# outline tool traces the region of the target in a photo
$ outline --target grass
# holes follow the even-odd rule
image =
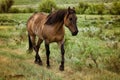
[[[72,7],[76,7],[74,6],[78,5],[78,2],[82,2],[91,3],[102,3],[106,1],[100,0],[73,0],[75,1],[71,0],[54,0],[58,7],[59,6],[61,8],[65,8],[71,6]],[[30,8],[28,7],[32,8],[37,9],[37,8],[42,0],[15,0],[14,5],[11,7],[16,7],[20,9],[25,9],[26,7]],[[110,3],[114,1],[112,0],[107,0],[107,2],[111,2]],[[113,0],[116,1],[120,1],[120,0]]]
[[[55,78],[59,80],[59,77],[54,76],[52,73],[53,72],[49,72],[44,69],[41,67],[36,67],[38,66],[31,64],[33,63],[26,63],[24,60],[20,59],[22,60],[14,59],[7,58],[7,59],[4,64],[3,61],[0,61],[0,62],[2,65],[0,67],[2,70],[4,66],[4,71],[0,71],[1,76],[0,77],[6,80],[6,79],[9,80],[7,79],[12,80],[19,80],[17,79],[22,80],[20,79],[24,80],[28,79],[26,80],[32,80],[37,79],[35,80],[42,79],[43,80],[50,79],[54,80]],[[4,59],[4,57],[0,57],[3,59]]]
[[[74,1],[73,0],[54,0],[57,4],[71,4],[72,3],[72,4],[75,4],[78,3],[79,1],[83,1],[83,2],[91,2],[92,4],[93,2],[96,3],[97,2],[98,3],[98,2],[103,2],[103,1],[99,1],[99,0],[74,0]],[[41,0],[15,0],[15,3],[14,3],[15,5],[28,5],[28,4],[38,4],[38,2],[40,2]],[[112,2],[112,0],[107,0],[108,2]],[[116,1],[119,1],[119,0],[116,0]],[[115,1],[115,0],[114,0]]]
[[[33,4],[37,4],[37,3],[41,1],[39,0],[15,0],[15,3],[13,4],[18,5],[22,5]]]
[[[32,59],[34,59],[34,55],[32,54],[27,54],[26,51],[27,50],[26,45],[26,40],[25,38],[25,42],[22,38],[21,43],[17,44],[17,41],[15,40],[16,36],[19,40],[21,32],[21,29],[17,29],[16,31],[15,26],[13,30],[13,28],[10,30],[11,29],[5,30],[4,29],[0,31],[0,45],[1,43],[0,48],[0,64],[1,62],[0,69],[0,79],[3,80],[27,80],[25,79],[30,80],[35,80],[33,79],[38,80],[38,79],[47,80],[47,79],[54,80],[61,80],[61,78],[55,75],[51,72],[45,71],[47,70],[43,68],[45,67],[39,67],[39,66],[34,64]],[[26,33],[25,31],[24,33]]]
[[[105,28],[105,25],[107,21],[116,20],[115,16],[109,15],[110,16],[106,15],[101,16],[97,15],[86,15],[86,19],[84,15],[76,15],[78,16],[78,20],[77,24],[79,29],[79,34],[75,37],[71,36],[71,35],[70,31],[66,28],[65,27],[66,32],[65,39],[65,52],[66,50],[65,57],[65,70],[64,72],[60,72],[58,68],[59,68],[60,62],[61,60],[60,55],[60,51],[56,43],[50,44],[50,49],[51,53],[50,58],[51,68],[49,69],[46,68],[46,58],[44,44],[41,45],[40,52],[39,52],[41,56],[44,66],[39,66],[35,64],[34,65],[34,60],[35,52],[31,53],[33,54],[28,54],[26,53],[28,45],[27,36],[27,34],[25,26],[27,19],[33,14],[1,14],[0,17],[2,17],[7,16],[10,20],[13,19],[14,21],[23,22],[19,25],[17,25],[17,23],[12,24],[12,26],[4,26],[0,27],[0,76],[0,80],[40,80],[38,79],[45,80],[96,80],[119,80],[120,78],[120,74],[115,70],[117,69],[118,70],[119,68],[116,68],[115,65],[110,65],[116,63],[118,67],[119,67],[119,60],[120,40],[119,36],[120,32],[119,29],[120,27],[115,25],[113,21],[112,28]],[[112,39],[111,36],[115,36],[115,39]],[[119,55],[115,55],[115,53],[117,54]],[[116,42],[117,40],[117,43],[113,43]]]
[[[29,16],[33,14],[28,13],[24,13],[14,14],[14,15],[11,13],[7,14],[0,14],[1,19],[2,18],[6,17],[5,18],[13,20],[19,21],[23,20],[21,21],[26,21],[29,17]],[[22,16],[21,17],[21,15],[22,15]]]

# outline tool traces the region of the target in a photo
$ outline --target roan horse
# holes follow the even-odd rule
[[[42,65],[42,61],[40,57],[38,51],[39,53],[39,50],[40,46],[44,39],[46,51],[47,61],[46,61],[48,69],[50,67],[49,58],[50,52],[49,48],[49,44],[53,42],[57,42],[60,47],[61,51],[61,59],[62,57],[60,68],[59,68],[62,72],[64,69],[64,52],[65,54],[64,45],[64,33],[65,35],[64,25],[70,30],[73,36],[77,35],[78,31],[78,29],[76,23],[77,19],[74,7],[72,10],[70,7],[67,9],[65,9],[52,12],[48,15],[45,13],[34,13],[29,19],[27,23],[27,27],[29,42],[29,50],[30,50],[34,49],[36,53],[35,58],[35,63],[40,64],[38,65]],[[38,41],[36,45],[35,41],[35,37],[38,36]]]

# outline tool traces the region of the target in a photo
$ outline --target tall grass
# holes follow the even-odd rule
[[[14,6],[15,5],[20,5],[33,4],[38,4],[36,3],[40,2],[40,0],[15,0]]]
[[[14,79],[27,80],[25,79],[32,80],[36,79],[39,80],[39,79],[46,80],[60,80],[67,79],[72,80],[72,79],[76,80],[81,77],[82,80],[110,80],[114,80],[114,79],[118,80],[120,79],[119,74],[119,72],[117,72],[119,65],[119,50],[120,48],[119,43],[120,45],[119,38],[119,27],[116,27],[116,24],[112,24],[113,28],[109,29],[104,27],[107,21],[111,19],[114,19],[109,16],[104,15],[102,20],[101,21],[101,16],[95,16],[97,15],[92,16],[86,15],[78,15],[78,21],[77,25],[78,25],[79,32],[77,36],[73,37],[68,29],[66,27],[65,30],[66,34],[65,35],[65,71],[60,73],[58,68],[60,64],[61,58],[60,50],[57,44],[53,43],[54,44],[50,44],[50,52],[51,50],[50,59],[51,67],[50,69],[46,69],[46,57],[44,43],[42,44],[39,52],[41,56],[44,65],[41,67],[37,65],[34,64],[34,58],[35,54],[34,50],[32,54],[27,54],[26,51],[28,47],[28,42],[27,37],[26,26],[25,24],[28,18],[31,14],[3,14],[0,16],[8,16],[10,20],[12,18],[19,21],[24,21],[24,23],[19,25],[15,24],[15,27],[8,29],[1,29],[0,32],[0,61],[0,78],[4,80],[5,79]],[[115,39],[112,39],[107,36],[111,36],[112,35],[110,34],[115,35]],[[91,23],[91,20],[95,20],[97,18],[96,23]],[[102,40],[100,36],[104,37],[103,38]],[[100,31],[101,29],[101,25],[102,27],[102,31]],[[69,77],[66,76],[70,75],[69,76]],[[104,38],[105,35],[105,40]],[[118,45],[117,47],[115,46]],[[116,65],[117,65],[117,69],[116,66]]]

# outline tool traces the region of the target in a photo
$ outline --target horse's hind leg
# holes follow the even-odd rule
[[[45,42],[46,53],[47,61],[46,61],[48,69],[50,67],[49,58],[50,52],[49,47],[49,43],[47,43]]]
[[[42,42],[43,41],[39,39],[37,43],[37,47],[35,43],[35,37],[37,36],[33,35],[30,35],[30,37],[32,44],[33,47],[35,52],[36,52],[35,59],[35,61],[34,62],[38,64],[42,65],[42,62],[40,57],[38,53],[40,45]]]
[[[42,39],[38,39],[37,45],[34,47],[36,48],[34,48],[36,53],[35,58],[35,63],[40,64],[38,65],[42,65],[42,61],[40,57],[38,51],[39,53],[39,50],[40,46],[43,41]]]
[[[31,39],[29,33],[28,36],[29,46],[28,50],[30,54],[31,53],[33,49],[33,47]]]

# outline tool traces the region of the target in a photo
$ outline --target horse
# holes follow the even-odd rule
[[[65,52],[64,47],[64,41],[65,43],[64,38],[65,32],[64,25],[70,30],[73,36],[76,36],[78,33],[78,29],[76,24],[77,20],[77,18],[76,13],[74,8],[67,7],[69,8],[65,9],[62,9],[52,12],[49,14],[41,12],[35,13],[28,19],[27,24],[28,37],[29,43],[29,47],[28,49],[29,51],[34,50],[36,54],[35,56],[35,60],[34,62],[40,65],[42,65],[42,61],[40,56],[38,52],[39,52],[39,49],[42,42],[44,41],[45,45],[46,53],[47,60],[46,61],[47,67],[50,68],[49,58],[50,54],[49,45],[50,43],[55,42],[59,45],[61,52],[61,60],[62,58],[61,63],[59,69],[59,70],[64,71],[64,59],[65,61],[64,56]],[[36,41],[35,39],[37,35],[38,39],[38,40],[36,45]]]

